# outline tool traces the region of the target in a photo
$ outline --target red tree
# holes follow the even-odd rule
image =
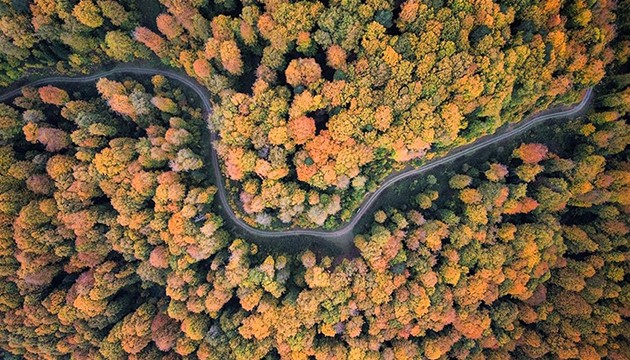
[[[69,97],[67,92],[51,85],[40,87],[38,90],[41,100],[45,103],[57,105],[62,105],[69,101]]]
[[[530,144],[523,144],[518,148],[513,151],[513,156],[520,158],[524,163],[530,164],[534,164],[539,162],[544,159],[548,151],[547,147],[545,145],[534,143]]]

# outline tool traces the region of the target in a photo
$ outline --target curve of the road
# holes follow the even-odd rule
[[[236,215],[229,204],[226,192],[217,154],[213,145],[210,151],[212,167],[216,182],[222,211],[238,229],[240,234],[250,237],[255,242],[277,241],[283,239],[309,238],[322,240],[338,248],[346,248],[351,245],[354,228],[382,192],[394,184],[404,179],[424,173],[432,169],[461,157],[468,155],[478,150],[524,132],[534,126],[552,118],[563,118],[575,116],[585,109],[592,95],[592,88],[589,88],[579,103],[568,109],[548,112],[521,122],[504,133],[484,137],[470,144],[457,148],[440,158],[432,160],[417,168],[404,170],[389,177],[383,182],[377,190],[367,195],[359,209],[349,222],[335,230],[309,229],[298,229],[266,230],[254,228],[246,223]],[[211,113],[212,107],[207,90],[195,80],[188,76],[175,71],[145,67],[121,65],[112,69],[81,77],[65,77],[57,76],[45,78],[30,82],[4,94],[0,95],[0,103],[20,94],[22,87],[31,87],[56,83],[89,83],[100,78],[122,73],[126,73],[138,75],[161,75],[178,81],[193,90],[200,99],[206,116]],[[218,137],[217,133],[211,129],[211,141],[215,142]]]

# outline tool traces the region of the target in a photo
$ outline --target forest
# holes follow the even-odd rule
[[[465,144],[551,104],[574,102],[579,91],[600,81],[614,54],[608,45],[615,35],[613,1],[504,1],[496,4],[492,0],[436,2],[371,0],[364,4],[359,1],[247,1],[163,0],[149,7],[150,0],[137,1],[91,0],[71,1],[37,0],[27,7],[0,6],[0,69],[6,70],[0,81],[5,84],[39,68],[53,67],[60,72],[88,71],[110,61],[142,59],[180,68],[209,88],[215,106],[211,122],[220,135],[216,148],[222,160],[233,207],[249,225],[265,228],[310,227],[335,228],[351,217],[367,193],[376,189],[386,176],[409,165],[421,163],[454,147]]]
[[[7,359],[514,359],[597,359],[630,360],[630,288],[626,272],[630,272],[630,1],[559,0],[529,1],[360,1],[142,0],[0,0],[0,85],[10,88],[27,78],[91,73],[120,62],[179,69],[207,88],[214,108],[209,120],[181,83],[162,76],[115,75],[84,84],[49,84],[23,87],[18,95],[0,103],[0,357]],[[316,247],[287,251],[234,235],[216,204],[218,185],[213,180],[209,149],[217,149],[234,211],[250,225],[280,230],[287,227],[335,229],[349,219],[369,191],[374,191],[389,174],[420,164],[549,107],[574,104],[591,85],[596,93],[586,114],[544,125],[462,163],[446,164],[419,178],[412,196],[368,214],[369,226],[356,232],[350,252],[331,254]],[[220,138],[211,144],[208,131],[216,131]]]

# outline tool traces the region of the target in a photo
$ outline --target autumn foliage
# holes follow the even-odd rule
[[[331,192],[345,199],[339,211],[328,214],[324,222],[329,229],[342,224],[359,205],[364,195],[395,169],[428,160],[436,154],[470,142],[526,115],[557,103],[573,102],[579,90],[600,81],[613,56],[608,45],[614,35],[614,10],[609,2],[596,6],[530,2],[500,6],[491,3],[459,5],[410,1],[400,3],[372,4],[305,2],[244,6],[240,14],[224,13],[192,24],[201,7],[177,5],[167,1],[168,14],[158,16],[158,25],[168,39],[174,32],[173,19],[184,31],[167,49],[156,52],[163,60],[182,67],[188,74],[197,78],[218,100],[210,122],[219,133],[219,153],[224,173],[239,183],[229,189],[232,202],[245,204],[235,210],[250,223],[269,227],[268,217],[275,218],[274,226],[317,227],[323,213],[307,201],[304,193],[317,192],[320,196]],[[539,173],[536,164],[544,159],[544,150],[532,146],[515,153],[526,165],[512,172],[528,182]],[[600,144],[607,142],[608,131],[595,135]],[[255,191],[243,191],[246,184],[259,183]],[[310,122],[312,118],[316,126],[312,136]],[[504,175],[488,173],[497,180]],[[199,34],[206,23],[206,35]],[[187,46],[178,44],[183,38]]]
[[[522,144],[519,148],[515,149],[513,153],[514,156],[519,158],[526,164],[535,164],[539,162],[544,159],[548,151],[547,146],[540,144]]]
[[[53,86],[49,85],[49,86],[40,87],[38,90],[39,95],[42,101],[45,103],[56,105],[62,105],[69,101],[69,97],[67,92],[63,90]]]
[[[86,73],[112,61],[146,60],[153,51],[164,65],[180,69],[208,89],[213,106],[210,125],[220,136],[211,144],[205,116],[188,90],[164,76],[121,75],[92,82],[26,87],[0,107],[0,358],[38,359],[624,359],[628,357],[630,199],[628,58],[630,26],[628,1],[451,1],[353,2],[289,1],[246,2],[161,0],[150,9],[145,1],[89,0],[36,0],[28,2],[6,1],[0,8],[0,83],[4,86],[31,72]],[[319,243],[334,239],[283,237],[264,242],[239,230],[217,199],[209,162],[211,145],[217,150],[231,208],[251,226],[338,228],[391,172],[417,165],[556,103],[575,103],[581,90],[603,80],[590,109],[580,116],[538,125],[533,131],[389,187],[382,202],[369,209],[343,253]]]
[[[30,120],[0,148],[1,213],[4,268],[0,310],[4,323],[0,345],[5,351],[31,358],[70,356],[107,359],[184,357],[261,359],[277,353],[280,358],[328,357],[335,358],[362,357],[416,359],[497,357],[512,358],[622,358],[628,345],[622,335],[628,321],[624,306],[627,237],[630,232],[627,195],[630,190],[630,165],[617,157],[626,147],[606,148],[607,154],[599,155],[594,146],[581,146],[598,140],[581,130],[590,123],[597,132],[614,127],[626,128],[623,118],[601,123],[599,112],[572,122],[566,132],[573,145],[561,157],[540,143],[524,143],[489,162],[481,158],[457,171],[458,163],[418,179],[402,207],[387,206],[373,213],[374,223],[354,238],[355,256],[336,258],[316,249],[267,253],[262,247],[229,234],[219,213],[213,212],[215,189],[203,174],[200,132],[204,119],[164,77],[152,78],[153,91],[134,81],[98,80],[97,87],[103,99],[69,98],[59,105],[35,101],[39,93],[27,89],[3,115]],[[290,198],[293,204],[309,203],[308,220],[319,225],[341,208],[341,197],[297,190],[285,194],[275,179],[283,173],[274,158],[283,155],[272,149],[264,162],[238,147],[230,153],[228,174],[236,180],[252,170],[267,181],[246,183],[242,202],[253,212],[265,202]],[[314,118],[302,114],[267,135],[278,143],[307,144],[298,158],[300,177],[334,176],[341,163],[351,173],[364,156],[355,141],[336,142],[325,130],[317,134]],[[125,97],[136,113],[134,118],[123,113],[111,99]],[[630,140],[617,130],[611,142],[628,145]],[[262,199],[254,196],[260,187],[269,187]],[[347,162],[330,163],[335,152]],[[538,168],[524,177],[522,166]],[[587,210],[590,220],[575,222]],[[30,159],[20,154],[27,144]],[[33,113],[46,108],[46,117]],[[104,103],[111,111],[99,111]]]
[[[315,136],[315,123],[314,119],[306,116],[303,116],[298,118],[290,120],[287,127],[289,133],[291,137],[296,144],[303,144]]]
[[[309,58],[305,59],[297,59],[290,62],[285,72],[287,83],[295,87],[299,85],[309,86],[321,78],[321,68],[315,59]]]

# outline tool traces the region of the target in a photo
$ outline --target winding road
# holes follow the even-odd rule
[[[415,169],[409,169],[390,175],[375,192],[367,194],[360,208],[350,221],[342,227],[335,230],[307,229],[265,230],[252,227],[236,216],[229,204],[216,150],[211,146],[211,161],[219,195],[221,216],[232,223],[229,230],[258,243],[275,243],[282,242],[303,247],[307,243],[325,242],[336,248],[347,249],[352,246],[354,228],[382,192],[394,184],[404,179],[424,173],[439,166],[511,137],[522,133],[536,125],[553,118],[563,118],[575,116],[585,109],[592,95],[592,88],[589,88],[580,102],[569,109],[552,111],[524,120],[501,134],[489,135],[467,145],[454,149],[445,156],[431,161]],[[192,78],[176,71],[135,66],[121,65],[112,69],[81,77],[63,77],[57,76],[39,79],[25,84],[0,96],[0,103],[20,94],[23,87],[33,87],[42,85],[68,83],[87,83],[92,82],[102,77],[123,73],[139,75],[161,75],[179,81],[194,91],[200,99],[206,116],[212,111],[212,105],[209,99],[210,95],[205,88]],[[211,141],[215,142],[218,138],[217,132],[210,130]]]

